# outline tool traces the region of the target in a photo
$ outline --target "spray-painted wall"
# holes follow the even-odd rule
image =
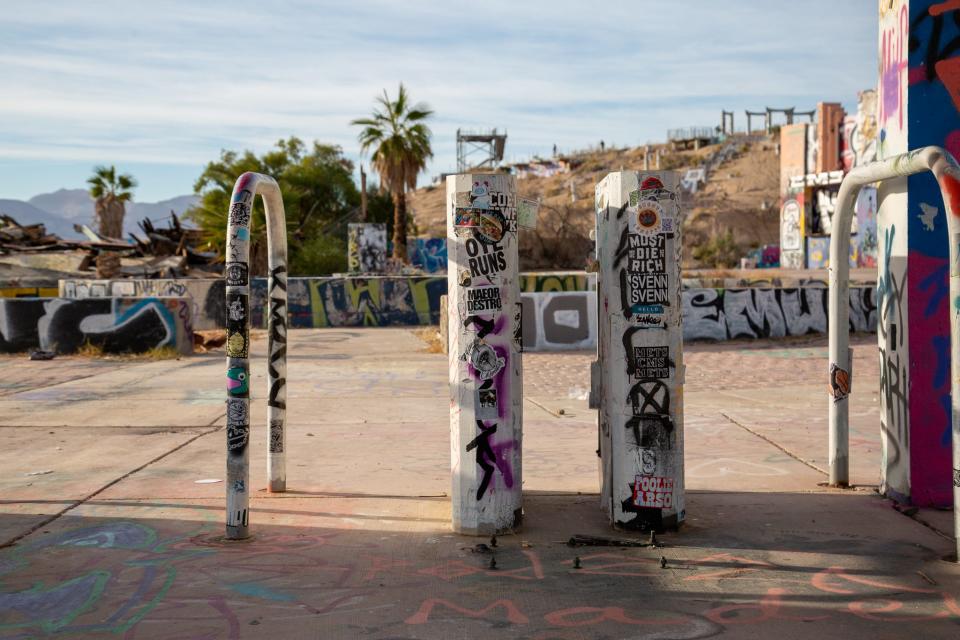
[[[0,298],[0,352],[20,352],[36,348],[63,353],[71,353],[88,343],[109,353],[142,352],[157,347],[171,347],[184,354],[192,353],[193,344],[191,306],[190,301],[182,298],[101,298],[82,300],[55,298]]]
[[[386,264],[387,242],[386,225],[381,223],[350,223],[348,227],[348,268],[349,272],[372,273],[379,273],[384,271]]]
[[[181,297],[191,301],[194,330],[210,330],[226,327],[225,296],[224,279],[185,279],[124,279],[120,280],[86,279],[65,279],[59,281],[59,296],[64,298],[79,299],[106,297]],[[266,279],[262,284],[266,288]]]
[[[58,297],[58,288],[55,286],[34,285],[20,284],[15,281],[0,284],[0,298],[44,297]]]
[[[448,263],[446,238],[439,238],[419,236],[409,238],[407,247],[410,264],[426,273],[446,273]]]
[[[947,227],[939,189],[932,175],[925,173],[880,183],[878,224],[879,264],[878,301],[880,309],[878,340],[881,352],[881,388],[883,487],[888,494],[922,505],[949,505],[952,501],[950,481],[950,428],[951,422]],[[941,145],[956,155],[960,154],[960,37],[960,4],[933,0],[884,0],[880,5],[879,61],[879,153],[882,159],[928,145]]]

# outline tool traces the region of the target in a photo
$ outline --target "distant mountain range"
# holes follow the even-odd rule
[[[61,189],[54,192],[37,195],[26,201],[11,199],[0,199],[0,213],[12,216],[22,225],[41,223],[45,225],[48,232],[57,234],[62,237],[75,239],[82,236],[74,231],[73,224],[85,224],[96,230],[93,223],[94,209],[94,201],[85,189]],[[167,226],[162,220],[170,215],[172,209],[179,217],[188,209],[198,203],[200,197],[193,195],[184,195],[154,203],[136,202],[127,203],[124,225],[125,233],[133,232],[143,236],[136,224],[144,218],[149,218],[156,223]]]

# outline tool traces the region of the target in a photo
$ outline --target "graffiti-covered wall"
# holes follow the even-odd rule
[[[878,336],[881,353],[881,391],[883,488],[888,494],[926,507],[951,505],[950,431],[951,423],[947,223],[939,189],[930,172],[883,182],[879,189],[878,240],[878,305],[881,309]],[[929,145],[939,145],[960,156],[960,10],[958,3],[929,0],[885,0],[880,3],[879,56],[879,156],[885,158]]]
[[[350,272],[358,273],[378,273],[384,271],[386,264],[387,243],[386,230],[386,225],[381,223],[350,223],[348,227],[348,268]]]
[[[101,347],[106,353],[141,352],[157,347],[172,347],[184,354],[191,354],[193,345],[191,301],[181,298],[92,298],[81,300],[57,298],[0,298],[0,352],[20,352],[36,348],[63,353],[72,353],[85,344]]]
[[[683,337],[685,341],[774,338],[805,335],[811,333],[826,334],[828,325],[828,289],[820,286],[789,288],[694,288],[682,290]],[[597,319],[596,296],[594,292],[552,292],[522,294],[524,351],[549,351],[595,348],[597,339]],[[850,329],[855,332],[875,332],[877,324],[876,290],[873,286],[859,287],[850,287]]]
[[[438,273],[445,274],[447,270],[448,259],[447,252],[447,238],[423,237],[408,238],[408,256],[411,266],[421,269],[425,273]]]
[[[194,330],[210,330],[225,327],[225,288],[223,279],[133,279],[111,280],[83,279],[67,279],[59,281],[59,297],[77,299],[112,297],[174,297],[185,298],[190,300]]]
[[[289,328],[361,326],[425,325],[439,323],[440,296],[447,293],[447,280],[443,276],[423,277],[381,276],[376,277],[324,278],[289,278],[287,283]],[[254,326],[265,327],[265,308],[267,292],[266,279],[252,279],[251,284],[251,316]]]

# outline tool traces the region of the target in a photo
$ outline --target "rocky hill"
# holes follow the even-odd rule
[[[650,145],[650,167],[657,150],[661,155],[660,168],[678,171],[682,178],[687,170],[707,166],[706,183],[698,184],[695,191],[684,194],[684,266],[688,268],[735,266],[739,257],[755,247],[779,242],[779,162],[773,138],[736,136],[721,143],[685,151],[673,150],[667,145]],[[644,147],[622,149],[588,150],[565,158],[571,171],[546,177],[530,176],[518,179],[518,196],[541,200],[537,231],[521,231],[521,269],[583,268],[593,245],[588,235],[594,224],[594,187],[609,171],[638,170],[643,168]],[[444,185],[430,185],[409,195],[409,204],[420,233],[436,236],[446,236]]]

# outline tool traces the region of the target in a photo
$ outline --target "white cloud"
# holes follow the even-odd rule
[[[355,132],[348,121],[370,111],[374,96],[404,80],[416,99],[426,101],[436,110],[434,171],[453,168],[455,128],[486,126],[509,130],[507,154],[586,146],[602,139],[623,144],[662,139],[668,127],[717,124],[720,108],[811,107],[818,100],[853,101],[857,90],[874,83],[876,22],[874,5],[816,0],[800,5],[760,0],[726,3],[661,0],[630,3],[500,2],[472,5],[444,2],[288,2],[278,3],[177,1],[147,4],[115,1],[81,5],[67,0],[16,4],[0,26],[0,65],[3,91],[0,118],[0,158],[196,164],[215,158],[222,147],[263,149],[289,134],[334,143],[356,155]]]

